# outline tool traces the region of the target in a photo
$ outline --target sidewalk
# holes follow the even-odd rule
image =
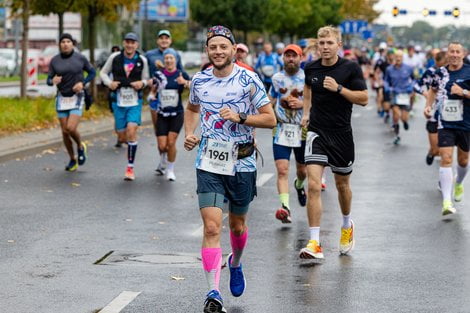
[[[4,162],[25,154],[32,154],[50,148],[62,145],[62,136],[60,127],[54,127],[56,128],[47,129],[34,132],[28,132],[15,135],[12,135],[0,138],[0,162]],[[105,117],[101,119],[85,121],[81,121],[78,128],[81,135],[82,139],[89,139],[103,133],[114,131],[114,121],[113,117]],[[151,118],[148,110],[142,110],[142,125],[146,125],[151,124]]]

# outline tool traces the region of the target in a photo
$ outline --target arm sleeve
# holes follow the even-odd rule
[[[53,62],[51,61],[49,68],[47,79],[47,85],[52,86],[53,86],[53,84],[52,80],[55,75],[56,74],[53,66]]]
[[[145,86],[147,85],[147,81],[148,81],[150,77],[149,72],[149,68],[147,58],[141,55],[142,62],[143,62],[142,79],[144,82]]]
[[[94,79],[96,75],[96,72],[94,68],[88,60],[83,56],[84,62],[84,71],[88,72],[87,73],[87,75],[84,79],[83,84],[85,85]]]
[[[108,86],[108,88],[112,81],[110,77],[109,78],[109,74],[112,70],[112,65],[115,55],[116,57],[119,53],[120,52],[116,52],[116,53],[111,55],[103,66],[100,72],[100,77],[104,85]]]

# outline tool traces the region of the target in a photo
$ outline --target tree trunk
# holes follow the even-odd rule
[[[23,28],[22,41],[22,50],[21,67],[20,78],[21,76],[20,89],[20,98],[26,98],[28,76],[27,69],[27,57],[29,38],[28,39],[29,27],[30,0],[23,0],[22,17]]]
[[[65,12],[60,12],[62,13],[58,13],[59,31],[59,35],[58,33],[59,38],[58,43],[60,39],[60,37],[64,32],[64,16]]]
[[[95,68],[95,57],[94,53],[96,41],[96,34],[95,36],[96,30],[96,25],[95,20],[97,17],[95,13],[95,8],[93,7],[89,7],[88,13],[88,18],[87,20],[89,33],[88,42],[90,53],[90,62]],[[95,80],[91,80],[90,87],[91,94],[96,100],[97,92],[96,86],[95,84]]]

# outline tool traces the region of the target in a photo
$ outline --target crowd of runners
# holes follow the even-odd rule
[[[353,250],[355,225],[352,219],[350,179],[355,159],[355,152],[351,118],[353,105],[366,106],[369,100],[368,84],[376,102],[377,114],[394,134],[393,144],[399,146],[402,140],[411,140],[404,135],[411,126],[410,114],[424,115],[427,119],[426,130],[429,136],[429,151],[423,151],[427,165],[431,165],[437,156],[441,160],[437,181],[442,194],[442,215],[455,214],[454,201],[463,201],[463,181],[467,173],[470,142],[470,69],[463,44],[451,41],[446,48],[430,50],[427,56],[414,47],[400,48],[381,43],[375,50],[349,49],[343,46],[339,29],[329,26],[320,28],[315,39],[304,39],[287,45],[266,43],[259,55],[250,55],[250,47],[236,41],[230,29],[219,25],[208,29],[205,45],[209,62],[191,78],[184,70],[178,52],[171,47],[171,33],[167,30],[160,30],[156,37],[156,48],[143,54],[139,52],[139,37],[131,32],[124,36],[122,44],[108,59],[100,71],[101,80],[110,90],[110,107],[114,115],[118,145],[127,144],[127,161],[123,179],[131,181],[135,179],[134,166],[138,144],[137,136],[144,103],[149,104],[158,149],[157,174],[166,176],[169,181],[175,181],[176,143],[179,133],[184,128],[184,147],[187,151],[197,148],[196,166],[198,205],[204,226],[201,254],[203,270],[208,284],[208,292],[203,307],[203,312],[226,312],[219,287],[222,262],[221,235],[224,203],[228,202],[231,251],[227,260],[230,273],[230,291],[234,297],[242,296],[246,286],[241,259],[248,240],[247,211],[256,194],[256,128],[273,128],[272,153],[276,168],[279,205],[272,216],[284,224],[291,223],[289,164],[292,153],[295,159],[295,178],[292,182],[300,206],[306,206],[310,240],[298,253],[301,259],[324,259],[320,233],[322,210],[322,191],[326,189],[324,171],[328,166],[333,174],[342,220],[339,236],[339,253],[346,254]],[[59,42],[60,54],[52,59],[47,83],[57,86],[56,107],[66,149],[70,158],[65,171],[75,171],[87,161],[87,148],[77,129],[87,98],[83,87],[95,77],[95,69],[73,46],[73,37],[63,33]],[[427,99],[423,113],[414,106],[419,95]],[[189,89],[189,103],[183,104],[182,94],[185,89]],[[457,163],[454,167],[454,146],[457,151]],[[73,141],[77,147],[75,156]]]

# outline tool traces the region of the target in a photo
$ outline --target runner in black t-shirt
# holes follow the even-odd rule
[[[379,116],[384,118],[384,122],[388,123],[390,116],[390,100],[391,102],[390,92],[385,92],[383,86],[384,85],[383,80],[386,70],[388,66],[394,64],[394,54],[393,50],[388,50],[385,55],[380,57],[377,61],[374,67],[374,71],[373,86],[377,93],[377,104]]]
[[[341,231],[340,254],[347,254],[354,246],[353,228],[354,226],[350,218],[352,196],[349,184],[349,180],[354,160],[354,145],[351,126],[351,116],[353,103],[365,106],[368,101],[368,92],[361,69],[358,64],[338,57],[337,53],[341,45],[341,36],[339,30],[330,26],[318,29],[318,45],[321,59],[305,66],[304,109],[302,121],[303,126],[308,126],[305,154],[305,161],[307,165],[308,184],[307,211],[310,230],[310,240],[306,247],[300,251],[300,258],[323,258],[319,237],[322,210],[321,195],[321,178],[325,166],[330,166],[334,175],[339,197],[339,201],[343,217],[343,223]]]

